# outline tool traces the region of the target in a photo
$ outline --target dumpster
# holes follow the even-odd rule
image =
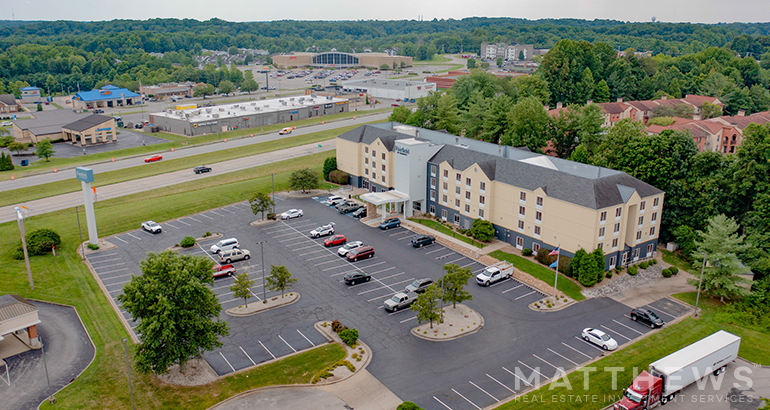
[[[20,161],[20,165],[23,166],[28,166],[29,164],[29,160],[25,159],[23,159]]]

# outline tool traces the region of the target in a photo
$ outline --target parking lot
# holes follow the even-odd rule
[[[578,338],[584,327],[595,327],[611,334],[621,345],[651,330],[627,318],[631,309],[608,298],[591,299],[558,312],[544,313],[530,310],[527,306],[545,295],[511,278],[484,289],[470,281],[468,288],[474,299],[466,303],[485,317],[485,326],[480,332],[449,342],[431,342],[413,337],[408,331],[418,324],[415,313],[408,309],[389,313],[382,308],[384,300],[403,289],[416,278],[439,279],[446,263],[454,263],[478,273],[485,266],[438,243],[414,250],[409,242],[414,233],[402,227],[386,230],[369,227],[321,203],[321,199],[286,199],[277,197],[277,212],[293,208],[303,208],[304,217],[257,226],[248,225],[255,219],[247,203],[239,203],[163,223],[164,233],[155,235],[139,230],[124,233],[107,239],[119,247],[89,255],[89,260],[112,298],[116,298],[132,274],[140,274],[138,266],[147,253],[160,251],[177,243],[186,235],[199,237],[206,231],[223,233],[223,238],[238,237],[242,249],[251,250],[251,259],[233,263],[239,272],[247,271],[254,280],[252,304],[263,297],[261,256],[258,241],[264,241],[265,265],[285,265],[297,280],[292,289],[302,295],[297,303],[249,317],[236,318],[221,314],[231,327],[231,335],[222,339],[224,346],[203,356],[220,375],[327,342],[312,326],[317,321],[338,319],[347,326],[356,328],[375,354],[368,370],[402,399],[414,401],[426,409],[479,409],[511,396],[535,383],[554,376],[557,368],[570,369],[604,353],[601,349]],[[336,233],[346,235],[348,241],[360,240],[376,249],[374,257],[356,262],[349,262],[337,254],[338,247],[324,248],[324,238],[310,239],[310,230],[333,221]],[[231,296],[232,278],[219,278],[213,287],[224,310],[244,302]],[[666,322],[685,312],[680,305],[661,299],[651,306]],[[373,275],[370,282],[347,286],[342,282],[344,273],[360,271]],[[211,256],[207,249],[218,240],[213,238],[183,252]],[[134,321],[123,311],[124,316],[134,328]],[[266,291],[266,297],[274,297],[277,293]]]

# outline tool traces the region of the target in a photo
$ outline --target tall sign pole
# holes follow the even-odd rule
[[[81,181],[84,198],[84,206],[86,215],[86,219],[89,237],[89,244],[98,245],[98,237],[94,209],[93,205],[95,192],[94,193],[91,184],[94,180],[93,169],[82,167],[78,167],[75,169],[76,173],[76,178]]]
[[[24,218],[21,211],[19,207],[16,207],[17,220],[20,231],[22,243],[22,247],[25,260],[26,268],[28,276],[28,279],[31,289],[34,290],[34,285],[32,276],[31,271],[25,237],[26,236],[24,224]]]

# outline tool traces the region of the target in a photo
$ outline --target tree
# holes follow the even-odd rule
[[[265,219],[265,212],[271,211],[275,205],[274,201],[271,198],[267,193],[261,192],[256,192],[249,200],[249,201],[253,214],[256,215],[261,212],[262,214],[262,219]]]
[[[42,103],[37,103],[37,107],[36,111],[43,111]]]
[[[521,50],[519,51],[518,60],[523,60],[521,61],[525,60],[525,58],[523,50]]]
[[[597,84],[595,88],[593,96],[594,96],[594,102],[599,103],[604,103],[610,101],[610,94],[609,87],[606,81],[602,78]]]
[[[140,341],[136,355],[137,368],[144,372],[164,373],[175,363],[183,367],[189,359],[200,356],[203,352],[224,346],[217,337],[229,335],[229,325],[219,319],[221,307],[215,294],[210,287],[214,283],[211,271],[213,263],[207,256],[181,255],[169,250],[159,253],[150,253],[140,264],[142,275],[133,277],[123,288],[123,294],[118,296],[123,308],[139,322],[136,328]]]
[[[550,119],[542,104],[538,98],[534,97],[527,97],[516,103],[509,115],[508,121],[510,126],[501,141],[502,145],[509,145],[517,147],[527,146],[532,152],[539,152],[547,143],[546,132]]]
[[[723,115],[721,106],[705,101],[700,107],[701,118],[704,119],[714,118]]]
[[[229,95],[230,93],[234,92],[236,87],[235,86],[232,81],[227,80],[223,80],[225,81],[220,82],[218,86],[219,91],[220,93]]]
[[[476,239],[483,242],[487,242],[493,238],[495,234],[494,225],[490,222],[486,220],[482,219],[475,219],[472,224],[471,232]]]
[[[476,60],[472,58],[469,58],[467,61],[467,67],[468,69],[472,69],[476,68]]]
[[[387,64],[385,63],[380,66],[381,71],[382,70],[387,70],[391,67]]]
[[[0,171],[4,171],[13,170],[14,168],[14,164],[13,166],[11,155],[4,152],[0,152]]]
[[[252,78],[250,79],[245,79],[241,84],[241,90],[244,91],[248,92],[250,94],[251,91],[257,91],[259,88],[259,84]]]
[[[239,51],[237,47],[235,46],[230,46],[228,50],[228,54],[232,55],[236,55],[239,54]]]
[[[512,80],[512,84],[516,92],[518,98],[520,99],[532,96],[537,97],[543,106],[550,101],[550,92],[547,81],[541,75],[529,75],[527,76],[520,76],[516,77]]]
[[[441,291],[440,296],[442,302],[447,303],[451,302],[456,309],[456,303],[461,303],[466,300],[473,300],[472,296],[465,288],[469,279],[473,276],[470,268],[462,268],[458,265],[453,263],[444,265],[445,274],[436,282]]]
[[[484,112],[482,119],[483,127],[480,138],[485,141],[497,144],[508,131],[509,127],[509,117],[513,103],[510,97],[504,94],[500,94],[492,98],[487,104],[487,108]]]
[[[250,279],[249,275],[245,272],[244,272],[236,276],[234,283],[230,288],[233,293],[233,297],[244,299],[244,303],[247,308],[248,304],[247,302],[249,298],[253,297],[250,287],[254,284],[254,280]]]
[[[586,67],[581,76],[581,80],[577,87],[577,90],[579,94],[579,102],[581,103],[588,100],[591,100],[593,97],[595,87],[594,78],[590,68]]]
[[[290,179],[290,188],[293,190],[302,190],[303,193],[305,193],[309,190],[318,188],[320,184],[318,176],[315,172],[308,168],[300,170],[292,172]]]
[[[569,158],[571,161],[589,164],[590,156],[586,147],[585,144],[579,144],[572,152]]]
[[[411,109],[406,106],[400,106],[394,108],[390,116],[389,115],[388,121],[393,121],[405,124],[407,123],[409,117],[412,113]]]
[[[291,285],[298,280],[291,277],[291,274],[284,265],[275,266],[271,264],[271,273],[265,279],[269,289],[275,291],[281,291],[281,297],[284,298],[284,292],[290,288]]]
[[[597,283],[602,281],[604,277],[605,267],[605,257],[603,250],[598,247],[589,255],[594,258],[596,278]]]
[[[7,147],[10,151],[16,152],[17,155],[21,154],[21,152],[26,151],[28,147],[28,144],[15,141],[8,144]]]
[[[733,219],[721,214],[709,219],[706,232],[698,231],[701,240],[695,242],[697,250],[692,256],[699,265],[703,263],[704,257],[706,261],[701,288],[703,292],[714,297],[719,297],[721,301],[746,295],[748,293],[746,288],[742,286],[750,282],[739,275],[747,274],[751,271],[742,264],[738,256],[745,251],[751,245],[744,243],[744,236],[736,234],[739,228],[737,223]],[[698,287],[699,279],[688,279],[688,283]]]
[[[337,163],[336,156],[334,157],[329,157],[325,159],[322,172],[323,174],[323,179],[328,181],[329,179],[329,174],[333,171],[337,169]]]
[[[53,149],[53,145],[49,139],[42,139],[37,145],[36,151],[39,158],[45,158],[46,162],[49,162],[51,156],[56,153]]]
[[[209,95],[211,95],[215,93],[215,87],[211,84],[203,84],[195,87],[193,91],[193,96],[196,97],[204,97],[204,98]]]
[[[502,67],[503,63],[503,58],[501,57],[497,57],[496,61],[496,65],[499,67]]]
[[[414,303],[409,307],[414,311],[417,313],[418,324],[429,320],[431,330],[434,321],[440,323],[443,319],[443,311],[440,306],[439,300],[442,296],[441,291],[435,282],[427,288],[423,293],[418,296]]]

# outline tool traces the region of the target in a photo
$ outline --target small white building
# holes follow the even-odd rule
[[[437,91],[436,84],[423,81],[412,81],[371,78],[369,79],[353,80],[341,82],[344,90],[354,92],[366,93],[372,97],[386,99],[414,99],[427,96],[431,92]]]

